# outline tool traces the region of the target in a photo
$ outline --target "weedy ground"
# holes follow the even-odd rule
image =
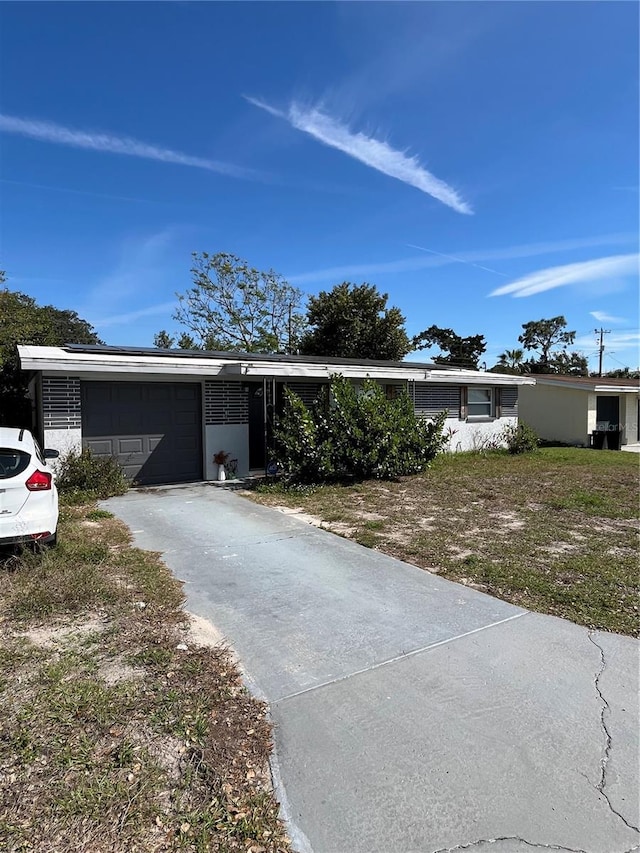
[[[90,504],[62,508],[57,548],[2,557],[0,570],[0,848],[10,853],[35,850],[39,853],[167,851],[243,851],[249,853],[282,853],[291,850],[271,788],[267,763],[272,743],[266,707],[248,694],[228,650],[221,647],[200,647],[192,640],[180,586],[157,555],[132,547],[128,529],[105,511]]]
[[[636,454],[571,448],[546,448],[520,456],[501,452],[441,454],[424,474],[395,481],[369,481],[357,484],[291,488],[278,485],[262,486],[246,495],[264,504],[299,509],[330,530],[433,572],[530,609],[558,615],[592,628],[636,635],[638,631],[639,599],[638,529],[639,503],[639,460]]]

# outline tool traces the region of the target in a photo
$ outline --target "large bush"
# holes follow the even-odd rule
[[[502,434],[502,438],[510,454],[520,454],[534,451],[540,446],[540,440],[534,429],[525,422],[520,422],[516,424],[505,426]]]
[[[317,482],[347,478],[365,479],[374,478],[390,478],[421,472],[447,442],[443,435],[445,412],[429,422],[416,417],[411,400],[405,391],[395,399],[387,399],[381,385],[368,379],[360,390],[341,376],[333,375],[323,397],[309,410],[291,389],[285,390],[285,409],[275,430],[277,459],[289,479],[298,482]]]
[[[129,482],[116,458],[109,456],[104,457],[95,455],[87,448],[80,452],[72,449],[60,456],[56,464],[56,485],[61,495],[66,496],[67,500],[73,502],[74,497],[86,499],[98,498],[103,499],[116,495],[124,494],[130,486]]]

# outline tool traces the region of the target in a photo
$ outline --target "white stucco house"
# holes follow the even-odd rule
[[[620,433],[621,446],[640,443],[640,423],[639,418],[640,382],[636,379],[613,379],[597,377],[579,377],[552,375],[535,375],[535,384],[521,387],[519,398],[519,415],[521,420],[531,425],[542,439],[581,446],[602,446],[603,433],[607,435],[610,447],[615,443],[615,433]]]
[[[22,370],[29,372],[34,429],[46,446],[59,449],[90,447],[95,454],[117,456],[128,475],[140,485],[215,479],[217,468],[212,457],[221,450],[235,459],[238,476],[265,469],[269,455],[272,416],[282,403],[284,386],[291,386],[308,405],[317,397],[319,387],[337,372],[357,383],[368,377],[382,384],[389,395],[407,389],[418,415],[429,418],[446,409],[451,451],[472,449],[503,430],[504,425],[517,423],[519,392],[536,381],[528,377],[443,368],[437,365],[408,362],[389,362],[279,355],[71,345],[63,347],[19,346]]]

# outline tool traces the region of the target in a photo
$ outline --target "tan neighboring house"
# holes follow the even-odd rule
[[[616,438],[618,445],[630,445],[640,443],[640,382],[636,379],[619,379],[549,375],[533,375],[536,384],[519,388],[519,418],[533,427],[542,439],[562,442],[573,445],[602,447],[605,434],[607,439],[605,446],[615,450]]]

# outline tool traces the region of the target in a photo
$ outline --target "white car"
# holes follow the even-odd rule
[[[37,542],[55,545],[57,537],[58,511],[58,495],[54,480],[54,473],[46,461],[59,455],[57,450],[41,450],[30,431],[25,429],[0,427],[0,546]]]

